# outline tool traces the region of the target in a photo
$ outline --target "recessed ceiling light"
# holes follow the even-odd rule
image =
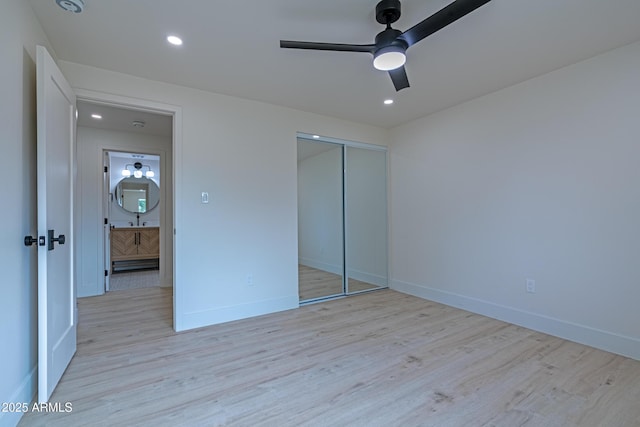
[[[77,13],[81,13],[83,10],[85,5],[83,0],[56,0],[56,3],[63,9],[67,11]]]
[[[102,119],[102,116],[99,114],[93,114],[90,116],[94,119]]]
[[[386,105],[390,105],[394,103],[394,100],[392,99],[386,99],[385,101],[384,99],[384,104]]]
[[[178,46],[182,45],[183,43],[182,39],[176,36],[172,35],[171,35],[167,37],[167,41],[173,45]]]

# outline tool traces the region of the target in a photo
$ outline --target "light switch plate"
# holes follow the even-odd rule
[[[202,192],[201,195],[201,203],[205,204],[209,203],[209,196],[208,192]]]
[[[536,285],[535,280],[531,279],[526,279],[526,292],[531,293],[535,293],[536,291]]]

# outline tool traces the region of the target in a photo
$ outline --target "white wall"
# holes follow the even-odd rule
[[[314,268],[340,275],[343,274],[343,193],[342,173],[343,169],[342,153],[343,149],[342,145],[331,144],[332,148],[327,151],[305,158],[298,162],[298,251],[299,263]],[[327,144],[304,141],[301,144]]]
[[[0,336],[3,342],[0,357],[0,402],[30,402],[36,391],[37,381],[37,284],[36,247],[24,247],[23,240],[25,235],[36,236],[36,102],[35,79],[35,44],[50,46],[29,5],[22,0],[8,0],[3,2],[0,17],[0,139],[2,162],[0,173],[3,204],[0,210],[0,239],[5,245],[0,258],[0,270],[2,274],[0,281]],[[0,412],[0,426],[12,426],[18,423],[21,414]]]
[[[78,222],[76,272],[77,293],[79,298],[104,294],[104,269],[103,214],[103,157],[105,149],[120,151],[159,154],[164,165],[162,169],[168,172],[159,176],[161,180],[161,204],[153,215],[159,215],[158,221],[163,215],[167,218],[161,241],[161,265],[160,276],[161,286],[172,286],[172,227],[171,160],[171,138],[146,135],[137,133],[81,127],[77,127],[77,190]],[[110,220],[119,221],[136,221],[135,216],[127,217],[125,213],[117,214],[123,210],[111,209],[115,216]]]
[[[157,82],[61,61],[62,70],[73,87],[179,106],[182,114],[181,141],[175,151],[176,173],[175,181],[176,211],[175,260],[176,264],[175,303],[177,314],[175,327],[180,330],[291,308],[298,307],[297,261],[296,132],[300,131],[377,144],[386,145],[388,134],[385,130],[270,105]],[[200,204],[200,193],[209,192],[210,204]],[[253,275],[253,286],[247,283],[247,275]]]
[[[392,284],[393,288],[640,359],[640,158],[640,43],[635,43],[393,129],[391,135],[391,222]],[[525,293],[525,278],[536,279],[537,293]]]

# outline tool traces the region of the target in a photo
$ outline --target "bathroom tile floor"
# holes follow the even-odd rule
[[[138,271],[115,273],[110,276],[110,291],[145,288],[151,287],[160,286],[159,271],[157,270],[145,270],[141,271]]]

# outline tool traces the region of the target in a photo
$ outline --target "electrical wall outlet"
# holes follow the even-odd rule
[[[246,277],[246,282],[248,286],[252,286],[254,285],[254,281],[253,276],[252,274],[248,274]]]
[[[535,280],[531,279],[526,279],[526,292],[531,293],[535,293],[536,291],[536,285]]]

